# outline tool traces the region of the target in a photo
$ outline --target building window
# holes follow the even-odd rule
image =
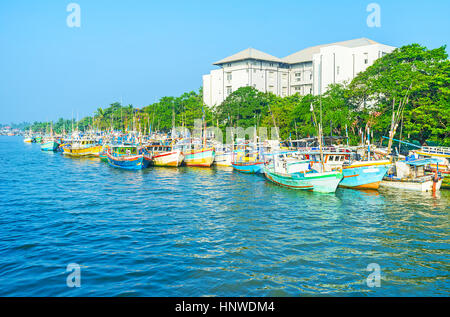
[[[232,87],[231,86],[227,86],[226,88],[226,92],[227,96],[231,94],[232,92]]]
[[[339,75],[340,69],[339,65],[338,67],[337,65],[336,71],[337,75]]]
[[[232,73],[231,72],[227,72],[226,75],[227,80],[230,81],[232,80]]]
[[[314,79],[313,78],[313,74],[311,72],[310,74],[310,80]]]
[[[367,64],[368,64],[368,53],[364,53],[364,63]]]
[[[301,72],[296,72],[295,75],[295,77],[301,77]]]

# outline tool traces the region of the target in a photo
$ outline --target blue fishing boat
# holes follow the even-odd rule
[[[262,173],[263,173],[264,162],[260,161],[255,161],[257,162],[233,162],[231,163],[234,169],[240,172],[253,174]]]
[[[245,173],[253,174],[264,173],[263,169],[264,167],[264,162],[261,158],[260,153],[252,146],[248,144],[240,144],[242,145],[237,145],[237,149],[233,153],[232,161],[231,164],[233,168],[237,171]]]
[[[378,189],[381,182],[383,178],[388,171],[391,165],[389,160],[378,160],[376,161],[360,161],[354,162],[347,166],[345,164],[342,168],[343,178],[339,185],[341,187],[351,188],[358,189]]]
[[[120,146],[114,146],[109,150],[106,153],[109,165],[113,167],[118,168],[129,170],[139,170],[147,167],[149,163],[144,159],[143,150],[141,147],[130,145],[122,145]]]

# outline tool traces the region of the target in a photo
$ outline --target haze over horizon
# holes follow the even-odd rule
[[[61,118],[82,117],[93,114],[96,109],[118,101],[140,107],[153,103],[163,96],[178,96],[185,92],[199,89],[202,84],[202,76],[215,67],[212,63],[247,48],[252,47],[278,57],[283,57],[310,46],[365,37],[387,45],[400,46],[417,43],[433,49],[449,43],[450,22],[447,16],[450,9],[450,2],[442,0],[426,2],[416,0],[382,1],[322,1],[318,3],[294,0],[266,1],[244,1],[231,0],[226,3],[215,1],[186,1],[176,0],[161,2],[140,0],[132,3],[120,3],[103,0],[43,1],[18,0],[0,3],[0,123],[46,121]],[[377,2],[381,8],[381,28],[367,27],[367,4]],[[67,5],[72,2],[79,4],[81,11],[81,28],[67,26]]]

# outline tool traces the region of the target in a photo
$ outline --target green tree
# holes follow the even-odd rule
[[[450,116],[450,63],[444,46],[436,49],[428,49],[418,44],[411,44],[397,49],[393,52],[379,59],[364,72],[360,73],[352,82],[349,87],[352,101],[361,108],[361,112],[371,116],[371,120],[375,130],[381,134],[388,135],[389,130],[393,104],[398,105],[399,101],[403,99],[408,91],[409,95],[403,116],[403,133],[424,143],[429,140],[445,144],[449,144],[450,129],[448,124]]]

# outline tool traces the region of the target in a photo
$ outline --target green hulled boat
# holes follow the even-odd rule
[[[267,179],[272,182],[281,186],[297,189],[315,191],[315,192],[330,193],[335,192],[343,176],[342,172],[338,171],[324,172],[321,173],[313,171],[305,172],[299,172],[290,174],[276,173],[273,167],[266,166],[264,169],[264,173]]]
[[[342,170],[336,171],[320,172],[310,169],[310,161],[299,157],[292,153],[285,153],[287,152],[273,155],[272,162],[264,166],[264,173],[266,178],[270,181],[281,186],[295,189],[312,191],[326,193],[334,193],[343,177]]]

